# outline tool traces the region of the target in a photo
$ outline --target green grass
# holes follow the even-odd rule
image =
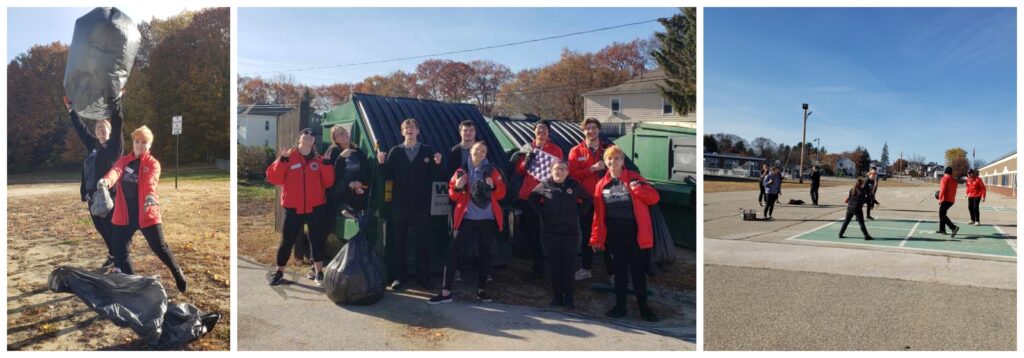
[[[265,182],[257,182],[239,181],[237,189],[237,195],[239,199],[252,199],[270,197],[274,197],[276,192],[274,186]]]
[[[8,184],[29,184],[52,183],[80,182],[81,178],[81,173],[78,169],[74,171],[46,171],[14,174],[8,175]],[[197,180],[230,181],[230,172],[207,165],[198,166],[190,163],[179,168],[179,180]],[[174,164],[172,163],[162,163],[161,181],[169,181],[173,182],[175,174]]]
[[[230,180],[230,172],[226,170],[222,170],[215,167],[193,167],[189,168],[181,168],[178,174],[179,176],[179,180],[201,180],[224,181]],[[173,165],[169,166],[165,166],[162,168],[163,172],[161,175],[161,181],[174,180],[175,171]]]

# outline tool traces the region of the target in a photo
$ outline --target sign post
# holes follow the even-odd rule
[[[175,189],[179,188],[178,187],[178,176],[179,156],[180,140],[179,140],[182,129],[182,116],[172,116],[172,133],[175,137],[176,146],[175,167]]]

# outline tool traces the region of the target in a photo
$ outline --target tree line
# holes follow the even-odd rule
[[[139,50],[122,99],[125,139],[137,126],[146,125],[154,132],[155,138],[151,150],[158,159],[168,161],[174,159],[174,139],[171,133],[171,116],[183,116],[180,159],[182,163],[205,162],[228,158],[230,149],[230,8],[210,8],[196,11],[185,11],[169,18],[141,22],[137,25],[142,37]],[[62,103],[64,70],[68,56],[68,44],[55,42],[48,44],[37,44],[8,63],[8,169],[12,172],[23,172],[44,169],[68,169],[80,166],[86,152],[71,125]],[[92,122],[87,120],[87,128],[92,128]]]

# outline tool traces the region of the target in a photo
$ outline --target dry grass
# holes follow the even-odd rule
[[[146,348],[130,329],[115,327],[111,322],[100,318],[72,295],[50,293],[46,287],[47,274],[60,264],[94,269],[104,260],[106,249],[92,226],[84,203],[80,202],[77,176],[75,180],[46,184],[11,184],[8,188],[8,350],[125,350]],[[169,271],[152,253],[138,232],[135,236],[131,253],[136,273],[159,276],[172,301],[192,303],[204,311],[220,313],[222,318],[213,331],[201,339],[181,348],[187,350],[230,350],[230,219],[229,182],[227,172],[204,170],[189,172],[183,171],[179,183],[179,189],[175,190],[173,177],[164,177],[159,188],[165,237],[189,281],[188,293],[177,293]],[[38,183],[48,181],[26,177],[25,182]]]

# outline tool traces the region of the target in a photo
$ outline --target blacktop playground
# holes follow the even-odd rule
[[[837,238],[847,206],[842,201],[853,184],[821,187],[819,206],[810,205],[809,190],[783,187],[781,202],[774,207],[774,221],[742,221],[740,209],[754,209],[761,218],[763,209],[758,206],[756,183],[750,182],[752,190],[704,194],[704,341],[706,350],[1016,350],[1016,199],[992,193],[981,206],[981,226],[970,226],[964,186],[960,184],[956,204],[948,211],[952,220],[961,228],[956,238],[934,233],[938,228],[938,204],[933,195],[938,185],[887,186],[891,181],[882,181],[876,198],[882,204],[871,212],[875,220],[865,222],[874,241],[865,241],[854,218],[845,232],[846,239]],[[805,205],[788,205],[789,198],[805,200]]]

